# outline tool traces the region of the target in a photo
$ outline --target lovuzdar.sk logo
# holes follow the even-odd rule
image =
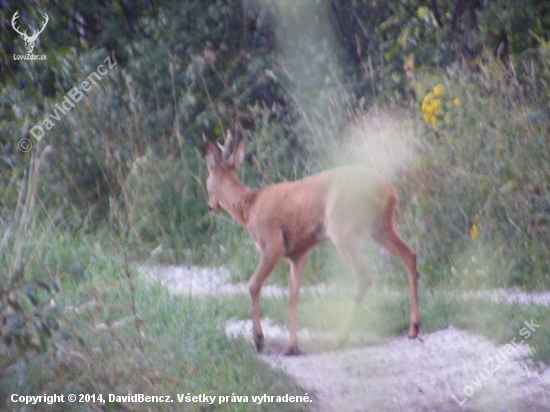
[[[38,37],[44,30],[49,20],[48,14],[44,13],[43,16],[44,20],[41,29],[37,30],[33,30],[32,36],[27,34],[27,28],[23,32],[17,25],[17,21],[20,16],[18,11],[16,11],[12,18],[11,23],[14,30],[21,36],[25,43],[26,55],[18,55],[14,54],[14,60],[47,60],[46,54],[40,55],[36,55],[32,53],[34,49],[36,41]]]

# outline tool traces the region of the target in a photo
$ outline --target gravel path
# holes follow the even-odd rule
[[[333,335],[303,329],[298,332],[303,355],[295,357],[280,356],[288,335],[285,327],[263,318],[262,323],[267,345],[261,358],[276,368],[280,368],[293,377],[302,388],[315,397],[313,410],[318,412],[401,411],[430,411],[445,412],[458,411],[539,412],[550,411],[550,368],[537,367],[529,360],[530,346],[521,342],[519,331],[517,340],[505,345],[497,346],[480,336],[452,327],[429,334],[423,334],[421,339],[413,340],[402,337],[382,340],[374,336],[352,335],[348,347],[338,351],[332,351]],[[247,293],[246,284],[229,284],[230,274],[223,269],[195,268],[173,266],[161,268],[141,267],[141,272],[149,278],[159,280],[174,292],[193,295]],[[550,294],[529,294],[519,291],[492,290],[472,293],[477,296],[497,301],[550,305]],[[251,338],[251,320],[227,320],[225,327],[229,336]],[[269,285],[262,293],[275,295],[286,294],[286,289]],[[321,286],[313,289],[318,292],[324,290]]]
[[[480,336],[452,327],[422,336],[421,340],[410,340],[404,336],[381,341],[375,337],[356,336],[351,347],[336,352],[328,349],[333,338],[306,330],[299,333],[305,354],[297,357],[280,356],[287,336],[285,328],[264,320],[264,334],[268,345],[262,359],[294,377],[299,385],[315,395],[317,401],[313,410],[321,412],[398,411],[436,411],[440,412],[461,411],[494,411],[505,412],[550,411],[550,369],[529,368],[529,347],[525,344],[496,346]],[[231,336],[241,335],[247,338],[251,336],[251,322],[231,320],[226,324],[226,331]]]

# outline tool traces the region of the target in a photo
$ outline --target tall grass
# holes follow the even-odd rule
[[[177,394],[239,395],[286,394],[302,394],[282,373],[272,370],[255,356],[252,347],[226,338],[222,323],[231,316],[221,301],[216,305],[190,297],[173,297],[164,287],[140,276],[126,256],[127,239],[106,227],[99,227],[92,233],[85,227],[78,231],[58,223],[54,215],[50,215],[38,195],[37,188],[49,151],[34,155],[23,192],[13,229],[5,232],[1,250],[0,295],[0,409],[5,410],[20,410],[22,405],[10,402],[12,394],[35,396],[39,394],[102,394],[105,400],[109,394],[124,395],[138,393],[170,396],[177,403]],[[113,402],[95,406],[107,410],[172,410],[175,404],[150,403],[146,404]],[[32,410],[81,410],[92,405],[61,403],[50,405],[41,402]],[[305,406],[292,404],[263,405],[262,410],[305,410]],[[233,410],[257,410],[252,402],[230,405]],[[203,404],[178,404],[178,410],[202,410]]]
[[[24,275],[17,283],[7,283],[3,272],[3,292],[10,295],[12,310],[2,307],[3,324],[13,328],[16,335],[29,336],[31,344],[37,332],[32,329],[39,318],[49,327],[48,333],[42,326],[38,331],[43,340],[39,345],[26,345],[24,340],[3,340],[1,348],[0,397],[2,410],[19,410],[20,406],[9,401],[11,394],[32,395],[47,393],[82,394],[98,393],[123,395],[137,393],[160,395],[195,394],[224,395],[300,394],[290,381],[253,356],[253,348],[225,337],[223,322],[232,316],[221,300],[214,304],[191,297],[175,297],[159,284],[143,279],[126,260],[121,242],[105,233],[100,239],[84,234],[54,231],[37,223],[27,233],[42,239],[44,243],[39,248],[27,247],[23,253]],[[175,405],[106,403],[105,410],[170,410]],[[81,410],[81,405],[58,404],[48,405],[40,403],[40,410]],[[29,278],[46,285],[52,281],[57,287],[46,296],[41,290],[34,291],[31,286],[35,284]],[[299,405],[285,404],[264,405],[264,410],[296,410]],[[231,410],[254,410],[251,403],[231,404]],[[179,404],[179,410],[199,410],[201,405]],[[20,323],[14,324],[12,319],[16,314]],[[9,331],[3,327],[2,332],[4,339]]]
[[[477,70],[466,75],[425,77],[417,84],[420,100],[434,85],[441,84],[447,89],[441,99],[448,102],[456,98],[460,99],[460,106],[448,105],[445,111],[446,122],[442,121],[434,128],[426,124],[423,146],[424,154],[412,173],[405,187],[413,209],[410,217],[424,232],[420,246],[424,253],[423,264],[431,266],[432,262],[441,263],[439,274],[429,273],[437,281],[454,278],[453,268],[464,265],[464,260],[477,260],[478,268],[484,267],[492,272],[494,286],[520,285],[532,288],[550,286],[550,269],[547,264],[550,251],[547,246],[549,231],[547,220],[548,211],[550,171],[545,154],[550,147],[546,137],[550,128],[550,120],[544,101],[529,93],[529,82],[536,81],[527,74],[520,78],[513,66],[494,61],[481,62]],[[546,71],[544,78],[550,77],[550,72]]]

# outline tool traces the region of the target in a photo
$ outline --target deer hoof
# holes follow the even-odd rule
[[[420,331],[421,323],[412,323],[410,326],[408,338],[413,339],[417,337]]]
[[[288,356],[297,356],[301,354],[301,353],[297,346],[288,346],[283,353],[283,355]]]
[[[264,338],[263,334],[258,334],[256,335],[255,336],[255,341],[256,347],[258,352],[261,352],[264,346]]]

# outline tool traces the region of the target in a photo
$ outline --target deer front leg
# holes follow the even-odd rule
[[[290,260],[291,270],[289,284],[289,326],[290,338],[286,348],[284,351],[284,355],[299,355],[297,332],[297,311],[299,299],[299,294],[302,283],[305,267],[307,260],[307,252]]]
[[[281,252],[275,251],[261,251],[261,255],[259,263],[256,270],[248,283],[250,293],[252,302],[252,311],[251,311],[253,326],[253,336],[258,352],[259,352],[263,349],[264,341],[263,333],[260,320],[261,316],[260,299],[260,294],[261,288],[264,282],[273,270],[281,255]]]

